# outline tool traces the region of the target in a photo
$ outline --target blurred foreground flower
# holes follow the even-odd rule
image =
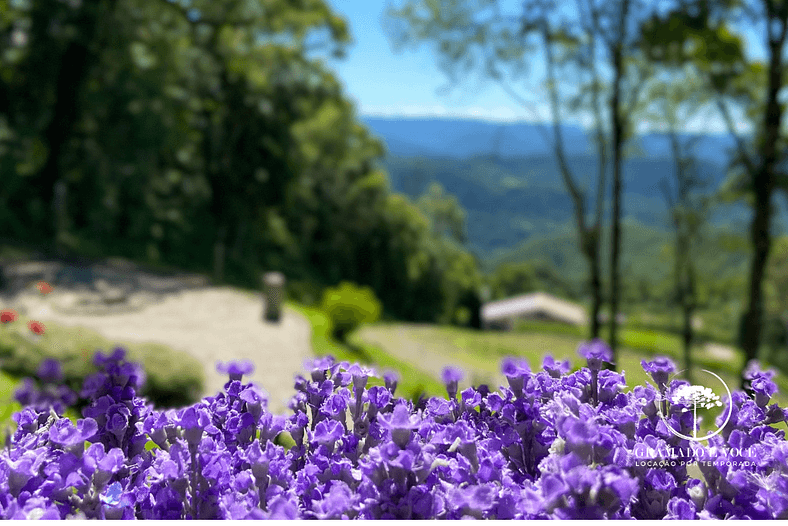
[[[4,324],[9,323],[15,321],[18,317],[17,313],[13,310],[8,309],[0,310],[0,323]]]
[[[43,294],[48,294],[53,291],[53,287],[47,283],[43,281],[39,281],[36,285],[36,288]]]
[[[43,335],[46,329],[44,325],[40,322],[34,320],[30,320],[27,325],[30,331],[39,336]]]

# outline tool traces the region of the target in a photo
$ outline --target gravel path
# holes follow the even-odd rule
[[[207,382],[205,395],[214,395],[222,389],[227,377],[216,372],[215,365],[216,361],[251,360],[255,365],[255,370],[250,379],[269,393],[269,407],[275,414],[286,411],[287,401],[295,393],[293,389],[294,375],[303,372],[303,362],[312,356],[311,341],[311,328],[307,319],[290,309],[286,309],[279,324],[273,324],[262,321],[262,300],[259,296],[229,288],[208,287],[163,295],[161,301],[134,312],[100,315],[68,314],[52,308],[57,298],[56,291],[47,297],[32,293],[25,293],[13,299],[13,303],[44,322],[48,320],[66,326],[82,326],[97,332],[106,338],[139,342],[156,342],[187,352],[204,363]]]

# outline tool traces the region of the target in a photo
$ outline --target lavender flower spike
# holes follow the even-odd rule
[[[667,383],[670,373],[676,372],[676,366],[671,360],[665,357],[658,357],[649,363],[642,359],[641,364],[645,372],[649,373],[660,390],[663,390]]]
[[[246,360],[244,361],[232,361],[225,363],[217,362],[216,368],[218,372],[228,374],[230,378],[230,381],[240,381],[244,375],[250,375],[254,370],[254,366],[251,361]]]
[[[52,358],[48,358],[42,361],[37,371],[37,375],[43,382],[54,383],[62,382],[64,378],[61,365],[58,360]]]
[[[418,427],[418,417],[410,414],[407,408],[404,404],[398,404],[394,409],[393,413],[378,416],[378,419],[383,427],[388,428],[391,433],[392,441],[397,444],[400,448],[404,448],[410,440],[412,430]]]
[[[612,351],[606,343],[599,339],[595,339],[590,342],[586,342],[580,345],[578,349],[578,354],[587,359],[587,366],[592,371],[597,371],[601,370],[603,362],[611,362],[612,358]]]
[[[446,387],[450,399],[454,399],[456,397],[459,382],[464,378],[464,374],[461,369],[451,366],[446,366],[442,372],[442,380]]]

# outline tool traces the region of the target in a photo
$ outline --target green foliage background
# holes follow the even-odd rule
[[[473,299],[480,278],[474,261],[458,243],[445,238],[440,215],[452,197],[438,194],[423,210],[410,200],[391,191],[381,161],[385,148],[359,121],[336,76],[325,66],[325,57],[342,55],[351,38],[345,19],[333,14],[324,0],[289,1],[229,0],[86,0],[0,1],[0,40],[10,43],[0,55],[0,238],[97,257],[111,255],[212,273],[216,281],[257,287],[261,271],[283,270],[290,281],[320,288],[346,280],[372,287],[389,315],[417,321],[455,321],[458,309]]]

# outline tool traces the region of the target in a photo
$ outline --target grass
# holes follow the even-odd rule
[[[12,414],[20,410],[22,406],[13,400],[13,392],[18,383],[18,379],[0,370],[0,440],[4,440],[7,434],[16,428],[16,424],[12,419]]]
[[[395,355],[377,346],[364,342],[355,334],[351,335],[349,339],[351,345],[345,345],[335,340],[331,334],[331,323],[327,315],[319,309],[291,302],[286,303],[309,320],[312,329],[312,335],[311,339],[313,351],[317,356],[332,356],[339,361],[357,362],[375,366],[380,375],[387,370],[392,370],[400,373],[400,379],[397,390],[398,394],[413,398],[422,392],[429,396],[445,396],[445,387],[436,378],[401,360],[397,359]],[[370,385],[382,385],[382,380],[370,380]]]
[[[640,324],[628,324],[619,331],[618,338],[621,346],[626,349],[638,351],[648,356],[666,355],[681,363],[683,353],[683,341],[680,336],[669,331],[659,329],[654,326],[644,326]],[[515,328],[515,332],[530,334],[558,334],[575,338],[581,340],[586,339],[588,334],[586,327],[579,327],[553,322],[520,321]],[[737,354],[736,359],[730,362],[720,362],[704,354],[702,345],[698,345],[693,350],[693,360],[696,365],[706,367],[720,368],[734,375],[738,374],[741,366],[741,356]],[[707,338],[697,337],[697,343],[702,344],[711,342]],[[603,338],[607,331],[606,325],[603,329]],[[721,344],[729,345],[726,339]]]
[[[585,361],[577,355],[577,347],[585,338],[547,325],[544,332],[484,332],[453,327],[403,324],[378,324],[363,328],[357,336],[361,341],[378,346],[389,355],[436,377],[435,367],[430,368],[428,361],[452,363],[464,368],[479,379],[502,378],[499,372],[501,360],[508,355],[524,358],[534,370],[540,369],[544,356],[550,355],[557,359],[568,359],[574,367],[580,367]],[[640,361],[659,355],[667,356],[681,364],[681,346],[677,337],[659,332],[630,329],[622,331],[622,344],[618,359],[618,371],[624,371],[628,386],[643,385],[652,380],[643,370]],[[698,368],[709,369],[717,374],[733,389],[738,387],[738,369],[742,358],[738,353],[732,363],[721,362],[707,356],[700,356],[697,349],[694,354]],[[781,373],[775,378],[780,390],[775,400],[785,407],[788,391],[788,379]],[[702,383],[707,375],[696,371],[696,381]]]

